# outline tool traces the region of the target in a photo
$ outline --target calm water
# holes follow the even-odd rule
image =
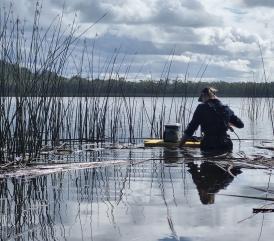
[[[232,241],[241,240],[272,240],[274,233],[274,213],[261,213],[253,215],[253,208],[258,208],[265,205],[269,208],[273,208],[272,202],[258,199],[229,196],[223,194],[274,198],[274,183],[271,170],[265,169],[251,169],[234,166],[231,170],[233,177],[221,168],[228,168],[227,162],[221,166],[210,158],[205,161],[202,157],[199,149],[173,150],[162,148],[141,148],[133,147],[115,149],[105,148],[95,149],[85,160],[83,152],[76,152],[69,157],[85,161],[128,160],[124,164],[80,170],[61,172],[33,177],[17,177],[0,179],[0,228],[1,240],[93,240],[104,241],[122,240],[165,241],[178,240],[182,241],[199,240],[209,241],[216,240]],[[243,108],[243,102],[238,99],[224,99],[245,122],[245,129],[236,131],[241,138],[262,138],[273,139],[272,128],[265,112],[255,121],[251,121]],[[233,157],[240,157],[244,154],[249,155],[258,154],[270,157],[274,155],[271,151],[261,150],[252,147],[262,142],[249,140],[240,142],[235,139]]]

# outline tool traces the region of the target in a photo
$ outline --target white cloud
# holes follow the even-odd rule
[[[214,62],[213,63],[213,64],[218,66],[227,68],[233,70],[241,72],[251,72],[251,69],[247,66],[251,63],[248,60],[238,59],[234,60],[230,60],[228,61],[222,60]]]

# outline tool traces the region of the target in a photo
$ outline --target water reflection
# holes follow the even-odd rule
[[[169,237],[165,237],[158,240],[161,241],[189,241],[194,240],[192,238],[182,237],[175,237],[171,236]]]
[[[233,167],[229,172],[223,168],[212,162],[204,161],[200,165],[193,162],[187,163],[189,173],[191,173],[192,179],[196,186],[199,194],[200,199],[202,204],[213,204],[215,200],[215,195],[219,190],[224,189],[232,182],[234,178],[231,174],[235,176],[243,172],[237,167]]]
[[[169,164],[173,163],[177,163],[180,159],[179,153],[180,155],[180,150],[177,148],[164,148],[163,151],[163,156],[164,162],[168,164],[169,162]]]
[[[195,184],[202,204],[214,204],[215,200],[215,194],[222,189],[224,189],[233,181],[234,177],[242,173],[241,168],[237,167],[232,167],[228,171],[229,165],[221,166],[218,162],[210,161],[210,158],[224,157],[228,160],[231,154],[223,151],[219,152],[202,152],[203,160],[196,162],[190,160],[195,160],[195,155],[192,154],[189,149],[185,149],[181,150],[169,148],[165,148],[164,151],[163,156],[165,164],[169,164],[168,165],[176,163],[183,159],[185,160],[185,165],[187,166],[187,170],[191,175],[194,184]]]
[[[230,185],[234,178],[213,163],[204,161],[189,161],[193,156],[191,151],[186,155],[177,150],[159,149],[159,152],[150,153],[153,160],[118,166],[99,167],[91,169],[72,171],[65,173],[55,173],[50,175],[31,178],[13,178],[0,180],[0,234],[1,240],[29,241],[36,240],[65,240],[70,241],[85,240],[110,241],[143,240],[161,241],[182,240],[197,240],[201,237],[205,240],[220,240],[219,232],[215,232],[216,229],[227,232],[223,240],[240,240],[233,234],[238,231],[239,237],[245,232],[242,227],[254,229],[257,225],[256,221],[251,220],[239,227],[234,216],[235,212],[239,215],[244,212],[237,220],[243,219],[254,206],[255,201],[250,200],[242,205],[241,200],[237,199],[234,203],[224,197],[222,201],[209,206],[201,205],[201,202],[209,204],[214,202],[214,193]],[[244,171],[239,169],[232,169],[231,172],[235,175],[244,176]],[[139,156],[139,154],[127,151],[128,158]],[[265,231],[268,237],[271,233],[267,224]],[[262,187],[264,183],[263,177],[259,181]],[[245,180],[247,183],[249,177],[245,174]],[[216,238],[212,238],[213,232]],[[121,157],[120,152],[116,155]]]
[[[0,221],[0,240],[61,240],[77,240],[80,236],[82,240],[93,238],[93,219],[99,220],[105,220],[119,233],[119,224],[116,220],[116,210],[118,206],[122,207],[129,212],[135,212],[136,208],[133,209],[130,201],[125,196],[131,189],[131,179],[139,178],[146,175],[140,164],[139,168],[135,167],[132,173],[132,165],[125,166],[114,166],[89,169],[78,171],[73,171],[66,173],[55,173],[50,175],[27,179],[23,178],[0,179],[0,210],[1,214]],[[141,208],[134,216],[135,220],[140,214]],[[77,226],[77,230],[71,233]]]
[[[55,234],[54,229],[54,218],[49,207],[49,198],[47,190],[47,177],[39,177],[32,180],[17,179],[5,180],[3,179],[0,181],[1,185],[0,195],[1,205],[0,204],[1,210],[1,240],[25,240],[25,237],[32,237],[26,240],[29,240],[34,240],[38,233],[43,237],[54,238]],[[55,202],[59,202],[57,196],[55,198]]]

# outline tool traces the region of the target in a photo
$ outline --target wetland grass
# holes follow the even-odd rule
[[[96,47],[96,38],[90,46],[87,41],[80,39],[86,31],[90,30],[92,26],[80,33],[75,19],[70,26],[64,26],[62,14],[54,19],[46,30],[39,26],[42,8],[38,1],[35,12],[32,30],[30,35],[25,31],[26,25],[13,15],[12,8],[1,8],[0,41],[0,95],[0,164],[5,165],[9,163],[25,164],[40,158],[41,152],[47,148],[53,149],[64,144],[71,147],[76,143],[109,141],[114,142],[121,140],[132,143],[141,138],[162,138],[164,126],[167,122],[180,122],[185,126],[188,122],[192,112],[193,100],[188,98],[188,69],[183,80],[176,78],[174,82],[174,89],[171,101],[167,101],[166,94],[170,81],[170,73],[172,69],[174,50],[170,53],[170,57],[164,65],[160,80],[156,81],[157,85],[151,97],[140,97],[136,94],[128,98],[125,84],[130,73],[134,55],[128,57],[122,55],[119,48],[104,59],[95,59]],[[180,98],[175,98],[176,85],[184,82],[185,89]],[[69,80],[74,82],[70,85],[75,87],[74,95],[65,96],[66,84],[70,84]],[[201,80],[206,69],[206,65],[203,65],[197,74],[197,79]],[[75,69],[74,77],[69,79],[64,77],[71,68]],[[113,89],[119,90],[116,95],[112,97]],[[186,108],[191,100],[190,108]],[[80,54],[80,58],[75,57]],[[175,117],[171,114],[175,112]],[[82,47],[82,50],[77,52]]]

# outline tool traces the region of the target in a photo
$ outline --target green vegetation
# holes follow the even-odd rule
[[[187,96],[189,97],[198,96],[200,89],[206,86],[213,86],[219,90],[218,96],[227,97],[274,97],[274,82],[236,82],[230,83],[222,81],[216,82],[196,82],[181,80],[148,80],[128,81],[123,78],[115,79],[88,79],[77,76],[69,78],[58,76],[58,73],[43,70],[41,73],[33,73],[29,70],[25,68],[21,68],[13,64],[6,63],[0,60],[0,79],[2,80],[1,89],[1,96],[64,96],[85,96],[90,97],[99,96],[138,97],[157,97],[155,96],[178,97]],[[18,85],[27,87],[18,89]],[[20,73],[20,78],[18,81],[18,73]],[[44,89],[46,82],[46,90]]]
[[[65,96],[73,96],[77,95],[92,96],[100,95],[101,96],[141,96],[139,97],[148,96],[167,96],[171,97],[176,96],[178,97],[187,96],[191,97],[199,95],[200,89],[206,86],[213,86],[219,90],[218,95],[228,97],[274,97],[274,82],[266,83],[246,82],[238,82],[230,83],[221,81],[219,82],[196,82],[177,80],[172,80],[168,81],[164,80],[156,81],[148,81],[144,80],[136,81],[127,81],[122,79],[118,80],[114,79],[106,80],[89,80],[77,77],[74,77],[70,79],[64,79],[61,83]],[[94,91],[95,90],[100,90],[100,92]]]

